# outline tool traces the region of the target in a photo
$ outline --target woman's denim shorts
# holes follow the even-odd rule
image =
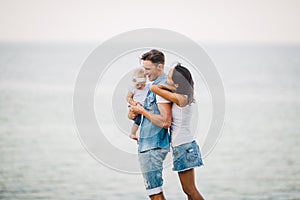
[[[177,172],[184,171],[203,165],[203,164],[199,147],[195,141],[188,143],[177,146],[172,148],[173,150],[173,171],[179,171]]]

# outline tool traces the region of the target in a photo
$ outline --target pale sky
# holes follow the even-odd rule
[[[195,40],[208,43],[281,43],[300,44],[300,1],[296,0],[211,0],[204,1],[198,0],[175,0],[171,1],[167,0],[149,0],[145,1],[139,0],[69,0],[0,0],[0,41],[76,41],[80,42],[89,41],[102,41],[124,32],[135,29],[142,28],[162,28],[172,30],[183,34]]]

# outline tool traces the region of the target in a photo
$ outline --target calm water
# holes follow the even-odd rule
[[[102,199],[117,200],[121,199],[132,200],[146,199],[141,175],[133,175],[116,172],[103,166],[91,157],[82,146],[75,130],[72,109],[72,97],[74,84],[81,65],[96,45],[44,44],[0,44],[0,199]],[[300,199],[300,117],[300,46],[209,46],[204,47],[221,74],[226,92],[226,120],[222,136],[212,153],[204,161],[206,166],[196,169],[196,178],[199,189],[207,199],[238,199],[249,200],[260,199],[271,200]],[[186,199],[180,188],[176,174],[168,167],[164,172],[166,198],[171,200]]]

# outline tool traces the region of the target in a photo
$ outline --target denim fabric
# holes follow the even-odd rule
[[[167,130],[167,129],[162,128],[155,125],[149,120],[145,117],[143,117],[140,128],[140,134],[138,142],[139,146],[138,147],[138,151],[141,152],[146,151],[157,148],[161,148],[168,149],[169,151],[170,146],[169,141],[170,143],[170,136]],[[145,110],[149,111],[150,113],[159,114],[158,106],[157,105],[156,100],[156,96],[152,91],[151,93],[150,89],[145,100],[144,106]],[[164,84],[166,81],[166,75],[164,74],[159,77],[152,83],[153,85],[160,84]]]
[[[193,142],[173,147],[173,170],[176,171],[184,171],[193,168],[203,165],[203,164],[199,147],[195,141],[193,141]]]
[[[138,126],[141,124],[141,117],[142,117],[139,113],[134,119],[134,123],[137,127]]]
[[[163,162],[168,152],[168,149],[164,149],[158,148],[154,149],[140,153],[138,153],[138,155],[139,161],[143,176],[146,189],[148,192],[148,195],[153,195],[149,191],[161,191],[156,189],[160,187],[163,185],[162,171],[163,169]]]

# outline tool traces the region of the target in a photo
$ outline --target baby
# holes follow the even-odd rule
[[[133,85],[129,87],[129,90],[127,96],[127,102],[131,105],[136,105],[140,104],[142,107],[144,104],[144,102],[146,97],[149,90],[149,84],[146,84],[146,77],[144,74],[144,69],[140,68],[134,71],[132,79]],[[129,137],[135,140],[138,140],[138,137],[136,135],[138,128],[141,122],[141,115],[137,115],[134,120],[134,123],[132,127],[131,132]]]

